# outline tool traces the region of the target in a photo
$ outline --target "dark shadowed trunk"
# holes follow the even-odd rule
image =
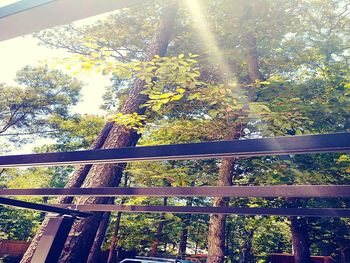
[[[151,246],[150,251],[150,256],[153,257],[157,256],[158,251],[158,247],[162,239],[163,233],[163,229],[165,225],[166,222],[165,213],[162,213],[160,217],[160,221],[157,228],[156,237],[154,241]],[[163,205],[166,206],[167,206],[167,197],[164,197],[163,201]]]
[[[119,212],[117,213],[117,217],[115,225],[112,239],[111,244],[109,251],[108,260],[107,258],[107,263],[116,263],[117,261],[117,251],[118,241],[119,237],[118,237],[120,225],[122,214],[123,213]]]
[[[308,234],[308,229],[307,224],[305,218],[301,217],[292,217],[290,218],[291,222],[290,226],[292,235],[292,240],[294,255],[294,262],[297,263],[310,263],[312,262],[310,256],[310,246]]]
[[[179,244],[178,257],[182,258],[180,259],[185,259],[186,255],[187,242],[188,238],[188,228],[191,222],[191,214],[185,214],[182,220],[182,227],[180,240]],[[186,206],[192,206],[192,198],[188,198],[186,204]],[[190,185],[193,187],[194,186],[194,182]]]
[[[95,212],[94,215],[86,219],[81,219],[74,224],[66,242],[65,247],[61,255],[60,262],[85,263],[92,245],[103,214]],[[149,49],[145,60],[150,60],[156,55],[165,56],[175,16],[176,7],[173,5],[164,8],[161,20],[159,24],[159,28],[149,46]],[[106,164],[102,165],[92,165],[81,187],[102,187],[113,186],[118,179],[115,175],[121,176],[124,166],[113,164]],[[133,130],[127,129],[125,126],[114,124],[113,125],[104,143],[102,148],[118,148],[135,146],[140,136]],[[122,107],[120,112],[124,114],[130,114],[135,112],[139,114],[144,114],[145,109],[140,107],[148,98],[140,92],[144,90],[144,82],[138,79],[136,79]],[[82,204],[99,204],[108,202],[108,198],[90,197],[82,197],[78,199],[77,203]],[[36,246],[32,246],[31,251],[21,262],[30,262],[31,256]]]
[[[188,226],[190,219],[190,215],[188,215],[186,219],[184,219],[182,223],[182,227],[180,241],[179,246],[178,257],[182,259],[185,259],[186,255],[187,242],[188,236]]]
[[[89,218],[81,220],[75,223],[67,240],[65,248],[61,256],[60,262],[86,262],[87,254],[91,247],[103,213],[95,213]],[[146,60],[150,60],[156,55],[164,56],[169,42],[170,33],[173,26],[175,15],[175,5],[165,8],[162,17],[160,27],[150,45]],[[114,185],[115,178],[114,177],[115,174],[121,174],[120,170],[123,171],[123,167],[113,164],[108,164],[104,165],[93,165],[84,182],[83,187],[101,187]],[[118,125],[114,125],[107,138],[103,148],[118,148],[135,146],[140,136],[133,130],[128,129],[124,126]],[[148,98],[140,92],[144,90],[144,81],[136,79],[121,110],[123,114],[137,113],[141,115],[145,113],[145,108],[139,108]],[[97,198],[84,198],[78,203],[91,204],[106,203],[106,198]]]
[[[252,230],[248,233],[247,237],[247,241],[243,249],[243,263],[252,263],[253,261],[252,244],[252,242],[254,234],[254,230]]]
[[[344,247],[340,249],[340,254],[341,258],[340,259],[340,263],[346,263],[350,262],[350,244],[346,247]]]

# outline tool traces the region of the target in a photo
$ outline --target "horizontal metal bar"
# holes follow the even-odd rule
[[[146,213],[180,213],[203,214],[226,214],[249,215],[269,215],[292,216],[324,217],[350,217],[350,209],[319,208],[248,208],[226,207],[205,207],[183,206],[132,206],[100,204],[83,204],[79,205],[73,205],[78,209],[84,211],[97,211],[102,212],[111,211]],[[71,205],[56,205],[59,207],[71,207]]]
[[[88,217],[92,215],[90,213],[73,210],[72,209],[60,208],[56,206],[35,203],[18,200],[0,197],[0,204],[3,205],[13,206],[15,207],[31,209],[40,211],[49,212],[74,216],[77,217]]]
[[[102,188],[43,188],[21,189],[0,189],[0,196],[138,196],[161,197],[168,196],[185,197],[194,196],[205,197],[209,196],[214,197],[306,197],[344,197],[342,198],[350,197],[350,185],[277,185],[275,186],[217,186],[213,187],[209,186],[201,187],[159,187],[137,188],[116,188],[112,187]]]
[[[331,152],[346,152],[350,151],[350,133],[335,133],[337,134],[289,136],[270,138],[242,140],[224,141],[154,146],[134,147],[111,149],[93,150],[69,152],[50,153],[6,156],[0,156],[0,167],[7,168],[25,166],[43,166],[56,165],[79,164],[111,163],[153,160],[171,160],[194,159],[213,158],[258,156],[296,154]]]
[[[10,4],[0,8],[0,19],[5,17],[19,13],[30,9],[38,7],[42,5],[47,4],[54,1],[55,0],[23,0]]]
[[[126,7],[143,2],[143,0],[73,0],[57,0],[53,1],[47,0],[22,0],[22,1],[0,8],[0,41],[35,32],[45,29],[65,24],[67,24],[80,19],[86,18]]]

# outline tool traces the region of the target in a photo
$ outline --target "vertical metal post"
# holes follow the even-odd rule
[[[71,228],[73,223],[76,218],[71,216],[63,215],[53,215],[49,217],[47,226],[41,238],[32,258],[31,263],[57,263]]]

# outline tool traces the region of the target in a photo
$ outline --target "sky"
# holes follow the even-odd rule
[[[52,49],[39,45],[39,41],[30,35],[26,35],[4,41],[0,41],[0,83],[15,85],[14,79],[17,71],[27,65],[38,65],[43,64],[47,61],[53,61],[57,58],[60,59],[71,56],[71,54],[63,50]],[[82,98],[78,104],[72,108],[72,113],[89,114],[105,115],[105,112],[99,108],[102,103],[102,95],[104,94],[106,86],[110,85],[109,77],[91,72],[88,74],[77,75],[75,76],[85,84],[82,90]],[[90,24],[108,15],[110,13],[106,13],[101,15],[77,21],[74,23],[79,25],[86,24]],[[26,145],[21,149],[16,149],[22,153],[30,153],[33,146],[41,145],[50,142],[46,140],[40,140],[33,144]],[[16,1],[17,0],[0,0],[0,7]],[[67,71],[64,73],[72,74],[72,72]]]
[[[12,4],[12,3],[20,1],[18,0],[0,0],[0,7],[1,7]]]
[[[14,79],[17,71],[26,65],[38,65],[43,64],[45,60],[52,61],[56,58],[70,57],[70,54],[62,50],[54,50],[38,45],[38,41],[29,35],[30,36],[20,37],[0,42],[0,83],[15,84]],[[85,114],[103,114],[103,110],[98,109],[102,102],[102,95],[104,92],[104,87],[110,83],[108,77],[91,73],[92,74],[77,75],[77,77],[85,83],[82,92],[82,99],[78,105],[72,110],[75,112]],[[72,72],[65,72],[69,74]]]
[[[52,49],[39,45],[39,41],[30,35],[26,35],[4,41],[0,41],[0,83],[15,84],[14,79],[17,71],[27,65],[38,65],[43,64],[47,61],[53,61],[57,58],[60,59],[71,56],[71,54],[61,49]],[[99,108],[102,103],[102,96],[105,91],[105,87],[110,84],[109,77],[91,72],[88,74],[78,75],[74,76],[85,83],[82,92],[82,98],[79,104],[73,108],[73,112],[84,114],[96,114],[101,115],[105,113]],[[79,25],[91,24],[109,15],[114,12],[110,12],[80,20],[74,22],[74,24]],[[17,0],[0,0],[0,7],[16,2]],[[68,74],[72,74],[72,72],[67,71]]]

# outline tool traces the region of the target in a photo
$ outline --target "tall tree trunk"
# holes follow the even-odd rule
[[[257,49],[256,39],[255,35],[251,32],[246,33],[246,39],[247,67],[250,81],[252,82],[259,81],[263,80],[263,77],[259,69],[259,65]]]
[[[150,256],[153,257],[157,256],[158,251],[158,247],[162,239],[163,233],[163,229],[165,225],[165,219],[166,221],[165,214],[166,213],[162,213],[160,217],[160,221],[157,228],[156,237],[154,241],[151,246],[150,251]],[[166,206],[167,206],[167,197],[164,197],[163,201],[163,205]]]
[[[73,226],[61,255],[60,262],[85,263],[87,258],[100,222],[102,218],[103,213],[94,213],[94,215],[86,219],[82,219],[76,222]],[[159,29],[155,34],[151,43],[145,60],[151,60],[155,55],[164,56],[168,47],[170,35],[173,27],[176,9],[175,5],[165,7],[160,22]],[[108,164],[102,165],[92,165],[87,174],[82,187],[103,187],[115,185],[115,181],[120,181],[114,177],[116,174],[120,175],[124,168],[124,165]],[[128,129],[124,126],[113,124],[113,125],[104,143],[102,148],[117,148],[135,146],[140,136],[133,130]],[[144,83],[141,79],[136,79],[132,87],[124,104],[121,108],[121,113],[126,114],[135,113],[144,114],[145,108],[140,109],[140,105],[148,98],[140,92],[144,90]],[[108,202],[108,198],[88,197],[83,197],[78,200],[78,204],[99,204]],[[36,246],[35,244],[31,249],[31,251],[21,262],[29,263]],[[44,224],[41,229],[46,226],[44,221]]]
[[[292,241],[294,253],[294,262],[297,263],[311,263],[310,250],[310,246],[308,234],[308,229],[307,224],[305,218],[301,217],[300,218],[296,217],[292,217],[290,218],[291,222],[290,226],[292,235]]]
[[[67,183],[66,182],[65,188],[76,188],[81,187],[81,186],[84,182],[84,181],[92,166],[93,165],[82,165],[78,167],[78,168],[70,178]],[[103,145],[111,130],[113,126],[113,122],[108,122],[90,147],[91,150],[100,149]],[[63,204],[69,204],[73,202],[74,197],[70,196],[65,196],[63,197],[59,197],[58,199],[58,203]]]
[[[80,187],[83,183],[86,177],[92,166],[93,165],[81,165],[76,170],[65,185],[65,188],[73,188]],[[48,222],[48,218],[45,218],[36,234],[21,261],[21,263],[29,263],[33,255],[43,233],[46,228]],[[101,148],[113,126],[113,122],[108,122],[90,147],[90,149],[99,149]],[[68,196],[65,196],[57,198],[57,203],[62,204],[72,204],[74,197]]]
[[[224,261],[225,237],[225,233],[226,215],[218,214],[211,214],[210,217],[208,239],[208,252],[207,263],[221,263]],[[218,186],[228,186],[232,185],[233,165],[234,167],[235,158],[227,158],[222,161],[220,168],[219,175]],[[214,200],[214,206],[219,207],[227,207],[229,203],[229,197],[216,197]]]
[[[87,255],[92,245],[99,223],[101,219],[102,213],[94,213],[94,215],[86,219],[82,219],[74,224],[71,231],[60,259],[60,262],[86,262]],[[156,33],[150,45],[146,60],[150,60],[156,55],[164,56],[168,47],[171,30],[174,22],[176,6],[172,5],[164,8],[159,29]],[[117,174],[122,175],[119,171],[123,171],[124,167],[113,164],[107,164],[103,165],[93,165],[84,182],[83,187],[102,187],[114,185],[115,179],[113,175]],[[133,130],[128,129],[124,126],[118,125],[114,125],[102,148],[117,148],[135,146],[140,136]],[[141,79],[136,79],[121,109],[121,113],[128,114],[136,112],[141,115],[145,113],[145,108],[139,108],[148,98],[141,93],[144,89],[144,83]],[[90,204],[106,203],[106,198],[97,198],[82,198],[79,203]]]
[[[208,256],[207,263],[221,263],[224,261],[225,235],[225,229],[226,215],[211,215],[209,224],[208,245]],[[259,70],[258,57],[256,45],[256,39],[254,34],[248,32],[246,35],[246,57],[247,65],[250,81],[254,83],[257,80],[264,80]],[[218,186],[227,186],[232,185],[232,178],[234,171],[234,163],[236,159],[232,158],[228,158],[223,160],[220,168]],[[229,140],[238,139],[240,136],[242,131],[246,125],[246,123],[242,123],[238,126],[233,128],[232,136],[231,134],[225,139]],[[228,206],[229,198],[226,197],[214,198],[214,206]],[[247,103],[256,100],[256,93],[254,89],[251,89],[248,94],[248,99]]]

